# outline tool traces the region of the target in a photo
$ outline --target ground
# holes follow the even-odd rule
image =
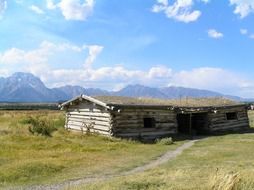
[[[29,112],[19,111],[8,112],[2,111],[0,115],[0,188],[4,188],[16,186],[29,186],[35,184],[43,184],[48,183],[57,184],[67,180],[95,176],[116,176],[151,161],[167,151],[174,150],[187,141],[178,141],[172,145],[154,144],[144,144],[136,142],[115,139],[111,139],[99,136],[75,134],[66,132],[60,128],[64,121],[64,116],[62,112],[48,111]],[[116,189],[126,190],[132,189],[136,190],[147,189],[220,189],[232,189],[233,186],[237,189],[254,189],[254,134],[230,134],[228,135],[210,137],[202,139],[184,151],[175,158],[161,165],[146,171],[125,176],[110,178],[101,182],[97,181],[89,184],[80,185],[74,189],[103,189],[107,190]],[[52,134],[52,137],[46,137],[29,133],[28,128],[27,117],[36,115],[46,118],[53,121],[58,130]],[[250,112],[250,123],[253,124],[254,118],[254,113]]]
[[[160,144],[144,144],[137,142],[116,139],[93,135],[85,135],[69,133],[63,129],[64,121],[64,112],[54,111],[0,111],[0,187],[21,186],[36,184],[51,183],[55,183],[71,179],[96,175],[102,175],[118,173],[143,164],[159,156],[169,149],[174,149],[183,142],[176,143],[171,146],[167,146]],[[53,133],[51,137],[43,136],[35,134],[31,134],[28,129],[30,125],[27,121],[31,116],[37,118],[45,118],[45,120],[54,121],[54,125],[59,129]]]
[[[157,189],[164,190],[172,189],[177,190],[199,190],[218,189],[225,190],[227,185],[229,186],[235,184],[238,189],[250,190],[254,189],[254,159],[253,155],[254,149],[254,134],[235,134],[233,135],[229,135],[214,137],[210,137],[197,142],[192,147],[185,151],[175,159],[168,162],[154,169],[141,173],[130,176],[120,177],[107,182],[93,184],[80,186],[78,189],[89,189],[116,190],[120,189],[123,190],[127,189],[144,190],[153,190]]]

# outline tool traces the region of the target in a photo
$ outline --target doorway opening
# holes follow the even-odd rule
[[[195,135],[203,135],[208,133],[208,114],[206,113],[189,113],[185,114],[177,114],[178,130],[178,132],[182,134]]]

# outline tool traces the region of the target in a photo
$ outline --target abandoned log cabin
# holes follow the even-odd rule
[[[90,97],[85,95],[81,95],[73,99],[62,104],[61,108],[66,111],[66,119],[65,128],[73,130],[78,130],[84,132],[93,132],[116,137],[138,139],[152,139],[175,135],[179,133],[188,134],[209,134],[221,132],[241,131],[250,127],[247,112],[247,105],[220,98],[205,99],[163,100],[159,99],[137,98],[106,96]]]

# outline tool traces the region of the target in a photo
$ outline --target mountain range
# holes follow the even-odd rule
[[[25,73],[19,72],[5,78],[0,78],[0,102],[53,102],[64,101],[72,98],[81,94],[85,94],[90,96],[107,95],[121,96],[136,97],[146,97],[168,99],[173,99],[187,97],[192,97],[196,98],[203,97],[224,97],[239,101],[245,101],[247,100],[236,96],[232,96],[224,95],[220,93],[207,90],[203,90],[191,88],[178,87],[170,86],[172,87],[157,88],[149,87],[141,85],[129,85],[122,89],[118,91],[108,91],[96,88],[86,88],[79,86],[72,86],[68,85],[57,88],[47,88],[43,82],[37,77],[30,73]]]

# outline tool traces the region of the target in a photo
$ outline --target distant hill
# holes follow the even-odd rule
[[[136,97],[146,97],[168,99],[175,99],[187,97],[201,98],[202,97],[222,97],[231,99],[239,101],[248,101],[240,97],[234,96],[224,95],[220,93],[207,90],[203,90],[190,88],[176,87],[154,88],[141,85],[129,85],[122,89],[118,91],[108,91],[96,88],[84,88],[80,86],[72,86],[68,85],[57,88],[47,88],[41,80],[37,77],[29,73],[18,72],[9,77],[5,78],[0,78],[0,102],[51,102],[64,101],[72,98],[76,96],[81,94],[85,94],[90,96],[109,95],[121,96]]]

